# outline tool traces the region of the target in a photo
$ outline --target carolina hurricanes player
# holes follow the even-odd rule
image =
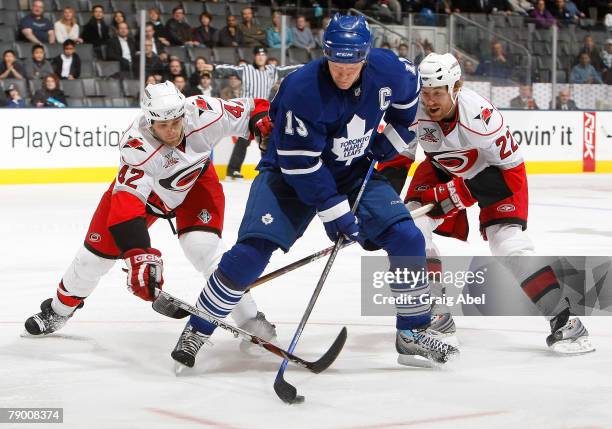
[[[196,96],[186,99],[170,81],[146,87],[141,101],[142,111],[123,135],[119,146],[121,157],[118,174],[102,198],[94,214],[84,242],[59,284],[55,297],[45,300],[41,305],[41,312],[27,319],[24,326],[30,335],[46,335],[60,329],[93,291],[102,276],[108,272],[118,258],[123,258],[127,266],[127,285],[132,294],[151,302],[154,297],[154,288],[163,286],[161,252],[151,246],[148,228],[159,218],[176,218],[179,242],[187,258],[197,270],[208,276],[215,268],[225,249],[220,239],[223,228],[225,198],[210,158],[211,149],[224,137],[254,135],[259,139],[266,138],[269,131],[265,126],[269,104],[266,100],[242,98],[228,101],[204,96]],[[275,329],[258,310],[252,298],[232,313],[237,324],[268,340],[275,336]]]
[[[406,201],[410,210],[433,202],[435,209],[415,221],[425,237],[430,271],[440,271],[439,252],[432,239],[432,232],[466,241],[468,232],[467,208],[477,203],[480,208],[480,230],[494,256],[507,256],[501,260],[519,282],[523,290],[542,313],[549,316],[551,332],[546,341],[549,347],[558,352],[570,354],[594,351],[586,329],[578,318],[570,318],[569,300],[562,297],[558,281],[551,267],[538,265],[537,258],[515,258],[519,256],[535,255],[534,246],[526,233],[528,210],[528,188],[525,168],[520,150],[501,114],[490,102],[471,90],[462,87],[460,65],[451,53],[443,54],[430,53],[420,64],[419,71],[422,80],[421,101],[413,128],[417,136],[409,146],[409,151],[380,166],[381,172],[393,182],[398,194],[403,187],[409,167],[414,160],[418,143],[423,149],[427,158],[418,167],[409,186]],[[438,305],[433,308],[432,329],[447,334],[454,334],[455,326],[447,307]],[[433,294],[443,294],[442,286],[433,284]]]

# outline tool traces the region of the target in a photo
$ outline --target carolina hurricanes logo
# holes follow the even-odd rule
[[[212,110],[212,109],[204,99],[198,97],[195,101],[196,106],[203,110]]]
[[[127,141],[123,147],[124,148],[130,148],[145,152],[147,152],[146,151],[143,146],[144,145],[142,141],[141,140],[136,138],[132,138]]]
[[[433,155],[434,160],[452,174],[457,174],[464,173],[474,166],[478,158],[478,149],[468,149],[466,150],[441,153]]]
[[[503,204],[497,207],[497,211],[502,213],[515,211],[516,209],[514,205],[512,204],[506,203],[508,204]]]
[[[208,158],[205,158],[196,163],[178,171],[176,173],[169,177],[159,180],[159,184],[164,188],[176,192],[184,192],[190,189],[208,165]]]
[[[480,119],[484,122],[485,126],[487,126],[492,116],[493,112],[492,110],[486,107],[481,107],[481,111],[479,115],[478,115],[473,119]]]
[[[438,143],[439,139],[435,136],[435,132],[436,130],[437,129],[424,127],[424,129],[423,127],[424,132],[423,134],[419,136],[420,140],[426,141],[432,143]]]

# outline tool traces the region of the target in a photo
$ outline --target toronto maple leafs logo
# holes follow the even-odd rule
[[[372,134],[372,129],[366,132],[366,121],[355,114],[351,120],[347,125],[347,137],[334,138],[332,151],[336,156],[338,161],[346,161],[346,166],[350,165],[353,159],[363,156],[365,152]]]
[[[261,220],[264,225],[270,225],[274,220],[273,216],[269,213],[267,213],[261,217]]]

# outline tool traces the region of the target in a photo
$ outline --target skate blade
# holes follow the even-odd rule
[[[406,366],[422,368],[440,368],[443,364],[437,362],[422,356],[418,355],[407,355],[399,354],[397,360],[398,364]]]
[[[174,370],[175,376],[179,377],[182,376],[186,376],[190,374],[193,370],[193,368],[191,368],[179,362],[175,361],[174,364]]]
[[[595,347],[591,343],[589,337],[581,337],[573,341],[567,340],[558,342],[552,345],[550,349],[556,353],[563,355],[580,355],[590,353],[596,351]]]

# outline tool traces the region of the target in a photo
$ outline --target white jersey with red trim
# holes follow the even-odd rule
[[[449,123],[432,121],[421,104],[418,109],[415,122],[410,128],[416,133],[416,137],[411,143],[408,151],[401,154],[414,160],[417,144],[421,146],[428,157],[435,165],[452,175],[470,179],[487,167],[494,166],[504,170],[512,168],[523,163],[523,159],[518,146],[514,141],[508,126],[500,112],[487,100],[475,92],[463,87],[459,92],[457,99],[457,114],[454,120]]]
[[[125,191],[137,196],[144,204],[153,191],[160,198],[163,205],[160,215],[172,210],[182,203],[187,194],[209,163],[211,150],[222,138],[232,136],[249,137],[248,125],[251,111],[255,108],[253,99],[237,99],[226,101],[216,98],[199,95],[187,98],[183,122],[184,128],[184,138],[181,144],[174,148],[166,146],[153,135],[152,130],[148,125],[143,113],[139,114],[122,137],[120,144],[121,161],[113,192]]]

